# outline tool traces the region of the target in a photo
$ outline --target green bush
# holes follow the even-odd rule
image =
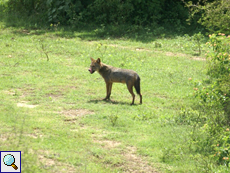
[[[200,106],[204,106],[210,110],[218,110],[218,112],[224,111],[225,117],[220,123],[220,125],[230,125],[230,111],[229,113],[230,102],[229,98],[230,94],[230,46],[230,36],[226,36],[222,33],[218,34],[209,35],[209,42],[205,43],[213,50],[206,53],[207,59],[207,79],[203,80],[203,82],[195,82],[194,93],[195,97],[198,98]]]
[[[108,25],[109,24],[116,25],[124,25],[151,26],[158,26],[158,25],[170,28],[170,29],[175,28],[176,32],[185,29],[186,22],[185,21],[188,16],[188,11],[181,2],[175,2],[174,0],[164,1],[166,0],[161,1],[155,0],[150,1],[146,0],[106,0],[108,1],[100,0],[49,0],[45,1],[37,0],[25,0],[21,1],[15,0],[8,0],[7,3],[8,10],[13,14],[17,13],[22,17],[29,18],[33,18],[33,23],[38,23],[38,21],[43,24],[54,24],[59,23],[62,25],[66,25],[77,26],[83,23],[88,23]]]
[[[208,74],[210,77],[212,84],[217,88],[216,91],[219,95],[220,101],[223,107],[225,112],[228,116],[228,120],[226,120],[230,125],[230,119],[229,121],[230,115],[230,108],[229,110],[230,104],[230,99],[229,101],[230,93],[230,42],[230,36],[225,36],[225,34],[223,34],[219,33],[218,35],[214,34],[209,36],[210,38],[210,42],[206,43],[213,48],[213,52],[209,52],[207,55],[207,58],[209,62],[208,70]]]
[[[230,159],[229,161],[230,157],[230,132],[228,127],[226,130],[222,130],[218,141],[216,145],[215,144],[215,148],[214,150],[216,151],[214,155],[213,156],[217,163],[220,164],[224,165],[228,167],[229,165]]]
[[[81,20],[82,16],[80,14],[81,10],[82,12],[83,7],[80,0],[48,0],[46,4],[47,6],[48,12],[47,10],[48,22],[50,23],[54,23],[69,24],[73,24],[77,23]]]
[[[195,34],[194,34],[192,38],[192,41],[193,39],[196,43],[198,47],[199,53],[198,55],[201,55],[201,43],[204,38],[204,35],[200,32]]]
[[[7,4],[8,10],[9,12],[14,13],[19,13],[19,14],[24,16],[25,17],[34,17],[34,20],[38,20],[41,23],[47,24],[54,23],[60,23],[64,25],[70,24],[74,24],[81,20],[82,17],[80,13],[82,11],[83,7],[80,0],[49,0],[45,1],[35,0],[25,0],[21,1],[15,0],[9,0]]]
[[[230,34],[229,28],[230,18],[229,19],[230,11],[230,4],[229,0],[213,0],[215,1],[200,0],[195,4],[193,4],[192,0],[187,3],[185,3],[186,5],[190,10],[190,17],[189,21],[191,21],[194,19],[198,20],[198,24],[199,23],[205,27],[210,33],[215,33],[222,32],[228,34]]]
[[[230,92],[230,36],[226,36],[225,34],[217,34],[209,35],[209,41],[205,44],[212,49],[206,54],[207,58],[207,78],[200,82],[195,82],[194,91],[194,97],[198,100],[198,104],[196,105],[197,111],[187,109],[184,113],[182,113],[179,120],[182,119],[190,124],[192,121],[193,130],[191,134],[191,143],[192,147],[190,148],[195,148],[195,151],[201,153],[205,156],[208,156],[210,160],[215,161],[215,164],[224,166],[229,167],[230,135],[229,129],[230,123],[230,98],[229,100]],[[202,138],[197,137],[202,135]]]

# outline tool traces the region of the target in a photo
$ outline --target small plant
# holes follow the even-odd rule
[[[118,118],[118,117],[117,113],[116,115],[112,114],[108,116],[109,119],[113,127],[114,126],[115,126],[117,122]]]
[[[52,23],[50,24],[50,28],[55,31],[59,30],[58,29],[59,24],[60,26],[60,22],[56,23],[58,24],[54,24]]]
[[[97,29],[94,30],[95,34],[99,36],[103,37],[105,32],[105,25],[103,24],[101,24],[101,28]]]
[[[178,117],[177,115],[175,119],[176,123],[183,125],[192,125],[196,124],[200,123],[198,124],[202,124],[204,123],[206,118],[202,116],[201,115],[197,110],[193,110],[192,108],[181,108],[181,111]]]
[[[49,61],[49,55],[48,57],[49,50],[48,52],[49,45],[45,43],[44,44],[44,39],[40,39],[42,40],[39,40],[39,43],[40,45],[38,50],[41,52],[42,55],[42,53],[46,55],[47,61]]]
[[[96,50],[100,52],[102,59],[107,49],[107,45],[102,46],[104,45],[102,43],[98,43],[97,46]]]
[[[198,55],[201,55],[201,42],[204,38],[204,36],[205,35],[201,34],[201,32],[198,33],[193,35],[192,40],[194,40],[196,43],[198,47],[199,53]]]
[[[155,48],[161,48],[162,47],[162,43],[159,42],[155,42],[155,46],[154,44]]]
[[[154,118],[155,118],[155,114],[153,112],[147,111],[139,111],[141,112],[133,117],[134,120],[138,120],[145,121],[150,120]]]

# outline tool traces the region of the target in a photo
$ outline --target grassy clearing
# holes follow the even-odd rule
[[[185,107],[193,103],[187,98],[192,92],[192,87],[188,79],[191,78],[202,79],[205,62],[202,57],[193,56],[198,50],[193,42],[184,37],[180,37],[168,39],[164,38],[154,38],[147,43],[125,39],[106,38],[100,39],[95,31],[89,32],[70,32],[58,28],[54,30],[32,30],[24,28],[5,27],[5,23],[1,23],[0,36],[0,79],[1,83],[0,88],[0,139],[1,143],[0,150],[22,150],[22,166],[23,172],[152,172],[196,172],[197,168],[196,161],[190,158],[189,147],[185,147],[191,129],[187,126],[180,126],[173,123],[180,112],[181,107]],[[101,58],[104,63],[123,68],[136,70],[141,78],[141,88],[143,96],[143,105],[139,105],[139,96],[136,97],[136,105],[130,107],[131,97],[125,85],[119,84],[114,84],[111,97],[112,102],[102,101],[106,93],[104,81],[98,73],[91,75],[87,70],[90,64],[90,57]]]

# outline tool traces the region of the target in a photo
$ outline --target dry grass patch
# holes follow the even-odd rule
[[[39,105],[31,105],[26,103],[28,102],[24,101],[20,101],[22,102],[17,103],[17,107],[21,107],[30,108],[34,108],[38,106]]]
[[[24,135],[35,139],[40,138],[42,138],[44,135],[41,134],[39,130],[35,129],[33,133],[29,134],[26,134]]]
[[[199,61],[206,61],[206,59],[202,57],[191,57],[191,59]]]
[[[86,115],[90,115],[95,113],[94,112],[86,109],[77,109],[75,110],[66,110],[59,113],[63,115],[64,115],[65,118],[64,121],[69,122],[75,122],[77,119]]]
[[[39,161],[42,165],[44,169],[51,170],[51,172],[60,173],[66,172],[70,173],[74,173],[78,170],[75,167],[66,163],[61,162],[54,158],[51,157],[59,157],[59,154],[52,153],[46,150],[39,150],[38,153],[38,157]]]
[[[181,57],[187,57],[189,55],[181,53],[165,52],[165,55],[168,56]]]
[[[157,173],[153,167],[149,165],[147,161],[144,160],[141,156],[137,155],[137,151],[136,147],[130,146],[129,146],[124,149],[123,151],[123,148],[121,154],[123,158],[123,163],[116,166],[119,167],[125,172],[136,173]],[[93,142],[101,145],[101,147],[107,150],[115,149],[119,147],[122,143],[120,142],[110,140],[94,139],[93,138]]]
[[[106,149],[110,149],[115,148],[121,145],[121,143],[116,141],[106,140],[98,140],[94,139],[93,142],[96,143],[100,144],[102,147]]]
[[[63,114],[66,118],[72,118],[83,117],[81,116],[87,115],[94,114],[94,112],[86,109],[78,109],[74,110],[66,110],[59,113]]]
[[[4,141],[8,140],[8,136],[5,134],[1,134],[0,137],[0,141],[4,142]]]
[[[124,172],[137,173],[157,173],[153,167],[149,165],[147,161],[145,161],[139,156],[136,153],[137,150],[136,147],[129,146],[126,151],[123,155],[125,159],[125,163],[122,167],[124,171]]]

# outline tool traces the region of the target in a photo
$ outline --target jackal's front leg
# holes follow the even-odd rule
[[[106,82],[106,97],[102,100],[108,100],[106,99],[110,100],[110,98],[112,87],[112,83]]]

